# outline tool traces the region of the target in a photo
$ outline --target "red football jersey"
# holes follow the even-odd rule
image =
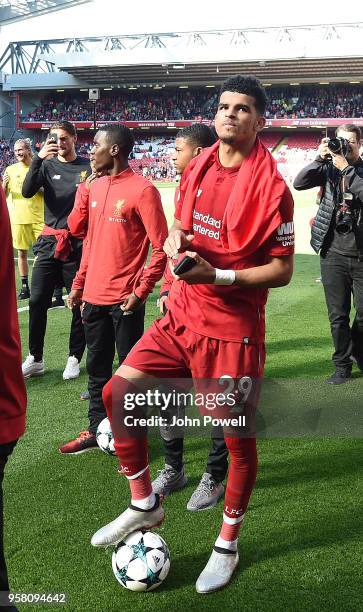
[[[174,317],[196,333],[223,340],[248,343],[263,342],[265,337],[265,306],[269,289],[259,288],[244,288],[236,286],[218,286],[210,284],[189,285],[182,281],[173,284],[169,296],[169,305]],[[293,208],[292,199],[286,186],[286,197],[281,201],[280,210],[282,222],[279,228],[257,251],[247,258],[243,258],[237,253],[231,253],[223,248],[220,237],[223,216],[229,196],[233,188],[240,166],[226,168],[221,165],[217,154],[201,181],[193,214],[193,224],[194,238],[189,250],[195,251],[215,268],[241,270],[266,264],[269,256],[290,256],[294,251]],[[180,220],[180,213],[183,202],[182,192],[176,208],[176,218]],[[187,178],[187,171],[181,181]]]
[[[74,207],[68,217],[67,222],[71,234],[75,237],[83,240],[87,234],[89,214],[89,190],[86,185],[86,181],[80,183],[76,191]]]
[[[97,305],[108,305],[122,302],[133,290],[140,299],[145,300],[163,274],[167,258],[163,250],[163,245],[167,236],[167,225],[159,192],[148,180],[136,174],[129,168],[115,176],[104,176],[91,184],[89,195],[89,223],[87,237],[85,241],[80,268],[73,282],[72,289],[82,289],[84,301]],[[149,264],[145,266],[150,244],[152,250]]]
[[[25,427],[26,391],[21,366],[21,354],[15,286],[14,261],[9,216],[4,191],[0,185],[0,243],[2,247],[2,253],[0,259],[0,291],[2,298],[0,305],[0,444],[8,443],[17,439],[24,433]]]

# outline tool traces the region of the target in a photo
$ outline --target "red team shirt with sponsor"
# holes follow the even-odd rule
[[[236,286],[218,286],[210,284],[189,285],[182,281],[173,282],[169,297],[168,305],[175,319],[183,323],[190,329],[198,334],[232,342],[253,343],[265,342],[265,306],[269,289],[259,288],[243,288]],[[193,225],[194,239],[190,247],[190,251],[195,251],[213,266],[222,269],[245,269],[263,265],[268,262],[268,257],[288,256],[294,253],[293,201],[286,186],[286,195],[281,202],[280,207],[282,222],[278,229],[257,251],[247,258],[225,250],[221,242],[220,235],[221,225],[228,199],[235,182],[240,166],[226,168],[221,165],[216,153],[214,160],[201,181],[193,214]],[[175,217],[180,220],[180,214],[182,203],[182,194],[176,206]],[[188,169],[182,177],[182,184],[188,176]]]
[[[83,250],[81,264],[72,285],[72,289],[83,290],[83,300],[96,305],[108,305],[121,303],[133,290],[140,299],[145,300],[153,289],[156,281],[160,279],[165,268],[166,258],[163,247],[167,234],[167,226],[159,193],[151,183],[128,168],[116,176],[106,176],[98,179],[91,184],[89,195],[89,222],[88,231]],[[150,243],[152,247],[152,253],[147,268],[145,265]]]

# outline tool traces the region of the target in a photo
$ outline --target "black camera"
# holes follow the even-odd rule
[[[352,231],[355,227],[356,220],[355,215],[355,210],[351,208],[350,201],[354,199],[352,194],[346,191],[343,195],[343,202],[339,206],[337,210],[336,217],[336,230],[339,234],[343,235],[347,234]]]
[[[339,154],[344,156],[345,158],[349,150],[350,146],[348,141],[344,138],[340,137],[330,139],[327,143],[327,146],[330,151],[334,154]]]

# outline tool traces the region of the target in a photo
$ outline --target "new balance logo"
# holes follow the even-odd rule
[[[91,203],[91,207],[94,208],[97,206],[97,201],[92,201]]]
[[[55,180],[60,180],[61,176],[62,175],[54,175],[52,178]]]
[[[197,196],[195,197],[200,197],[201,193],[202,195],[202,190],[200,189],[198,189]]]

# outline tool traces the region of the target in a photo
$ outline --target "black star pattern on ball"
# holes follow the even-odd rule
[[[148,587],[149,587],[160,582],[161,582],[159,578],[162,568],[155,573],[148,569],[148,574],[147,579]]]
[[[130,546],[133,552],[133,559],[139,558],[145,561],[146,561],[146,553],[153,549],[152,548],[146,547],[143,541],[143,539],[141,539],[138,544]]]
[[[130,579],[127,575],[127,566],[117,570],[117,576],[124,586],[126,586],[126,584]]]

